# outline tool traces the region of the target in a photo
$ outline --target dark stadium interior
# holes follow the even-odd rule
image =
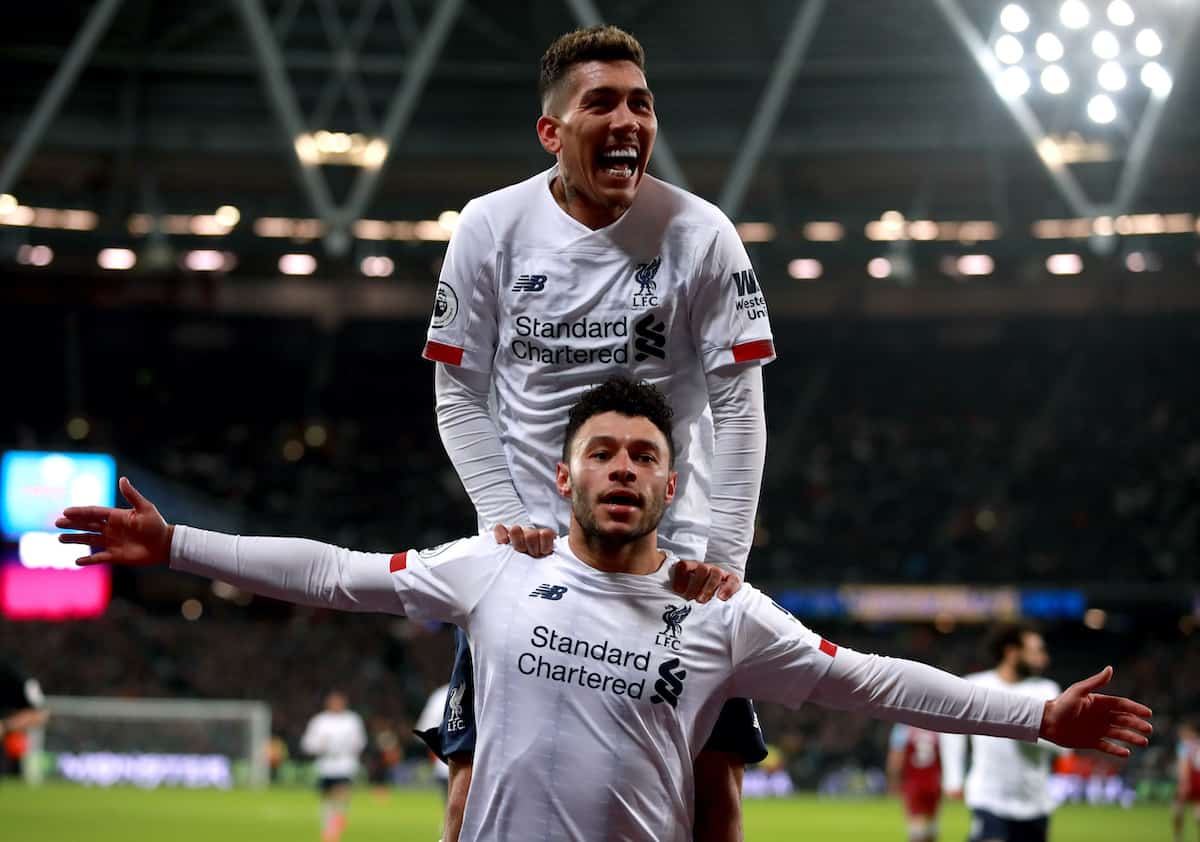
[[[1153,110],[1144,97],[1111,127],[1072,122],[1083,108],[1033,106],[1049,135],[1082,131],[1102,159],[1067,167],[1089,201],[1075,202],[1022,131],[940,7],[956,6],[987,40],[999,5],[985,0],[828,2],[730,218],[767,227],[743,234],[768,304],[779,357],[765,371],[769,451],[748,578],[769,593],[860,585],[966,586],[1072,590],[1103,618],[1087,627],[1077,616],[1044,620],[1053,678],[1063,681],[1115,664],[1115,690],[1151,704],[1160,735],[1200,709],[1200,88],[1194,7],[1157,3],[1163,25],[1191,34],[1147,155],[1135,155],[1138,119]],[[317,208],[261,73],[262,57],[237,8],[264,9],[306,127],[377,135],[408,79],[425,74],[359,216],[405,230],[551,165],[534,138],[536,62],[548,41],[580,22],[577,2],[463,2],[442,48],[422,71],[417,57],[442,2],[277,1],[187,4],[126,0],[6,189],[29,209],[82,209],[95,215],[89,230],[7,221],[0,198],[0,449],[107,451],[171,519],[230,531],[298,535],[380,552],[432,545],[476,529],[470,503],[437,437],[431,364],[419,358],[446,236],[377,238]],[[407,730],[429,692],[449,675],[450,631],[383,616],[347,616],[214,590],[208,581],[156,571],[113,571],[113,601],[104,618],[61,623],[0,619],[0,656],[18,660],[54,695],[264,699],[295,756],[301,730],[330,684],[342,686],[372,726]],[[662,132],[656,172],[721,205],[801,4],[610,0],[602,11],[645,43]],[[0,168],[31,138],[30,117],[94,3],[27,3],[9,7],[0,34]],[[811,788],[839,767],[881,765],[887,728],[866,718],[764,707],[767,738],[785,749],[796,785]],[[983,668],[982,623],[941,621],[878,622],[814,617],[812,625],[842,645],[923,660],[957,673]],[[1130,779],[1168,775],[1174,746],[1167,735],[1130,764]],[[321,166],[336,204],[347,198],[365,168]],[[241,218],[215,236],[186,227],[228,204]],[[98,268],[98,251],[129,248],[138,262],[129,272]],[[220,250],[227,263],[213,272],[186,268],[191,249]],[[311,276],[285,275],[278,261],[294,251],[316,256]],[[263,218],[310,222],[287,237],[261,234]],[[879,238],[868,233],[891,212],[905,234]],[[364,277],[363,258],[388,258],[387,277]],[[1050,256],[1079,256],[1080,270],[1058,274]],[[987,256],[987,273],[964,273],[961,259]],[[795,260],[819,260],[816,278],[794,274]],[[53,248],[51,264],[30,263],[32,246]],[[204,605],[197,621],[179,616],[186,599]],[[837,236],[815,236],[809,224],[836,224]]]

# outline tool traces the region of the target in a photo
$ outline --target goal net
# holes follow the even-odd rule
[[[27,781],[36,784],[48,779],[104,786],[122,784],[151,788],[161,786],[202,787],[264,786],[269,782],[268,743],[270,736],[270,709],[265,702],[181,699],[135,699],[47,696],[45,706],[51,716],[42,730],[31,733],[23,770]]]

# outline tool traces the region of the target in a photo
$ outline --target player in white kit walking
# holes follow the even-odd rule
[[[749,584],[727,601],[684,603],[671,589],[672,554],[658,548],[657,526],[678,488],[669,409],[654,387],[614,378],[587,393],[572,410],[555,482],[573,509],[567,537],[556,540],[550,557],[536,560],[484,534],[420,551],[361,553],[302,539],[241,537],[170,524],[123,477],[119,487],[135,508],[71,507],[55,524],[84,532],[59,536],[62,542],[105,547],[80,563],[160,564],[220,579],[255,593],[346,610],[399,612],[416,619],[451,621],[469,632],[475,651],[479,752],[461,834],[465,842],[690,842],[693,830],[693,762],[727,698],[741,694],[797,706],[808,700],[941,731],[970,731],[1031,741],[1041,738],[1127,757],[1129,749],[1112,742],[1146,745],[1151,711],[1134,701],[1093,693],[1111,679],[1111,668],[1076,684],[1052,701],[972,683],[915,662],[857,653],[822,639]]]
[[[1049,818],[1054,806],[1048,785],[1051,760],[1058,747],[1042,743],[1030,745],[976,735],[970,739],[971,764],[965,776],[967,741],[961,734],[942,734],[940,742],[944,792],[954,797],[962,797],[973,814],[969,842],[1046,842]],[[1053,699],[1061,690],[1056,683],[1040,676],[1050,663],[1043,638],[1032,626],[1013,623],[997,626],[988,637],[987,649],[996,665],[994,669],[967,675],[966,680],[984,687],[1010,690],[1041,700]]]
[[[436,362],[437,413],[442,439],[484,526],[542,526],[543,549],[568,527],[569,507],[555,489],[553,469],[568,409],[586,388],[614,373],[627,373],[661,387],[676,414],[676,442],[680,452],[678,493],[660,528],[660,544],[685,559],[710,562],[743,577],[753,533],[765,448],[761,366],[775,358],[766,306],[748,255],[730,220],[714,205],[646,174],[657,131],[653,96],[645,79],[643,50],[635,38],[612,26],[567,33],[550,45],[541,61],[539,141],[557,163],[532,178],[473,200],[463,210],[445,256],[424,356]],[[699,839],[726,842],[741,839],[740,785],[743,763],[760,761],[767,752],[749,701],[731,702],[696,770]],[[474,744],[474,703],[430,746],[452,762],[445,837],[452,842],[465,799]],[[467,700],[475,703],[469,647],[460,640],[454,673],[467,683]]]
[[[324,710],[309,720],[301,740],[301,747],[304,752],[316,757],[315,765],[321,797],[321,842],[338,842],[346,826],[351,785],[358,770],[359,757],[367,744],[367,734],[361,717],[355,712],[348,709],[346,695],[336,690],[327,694]]]

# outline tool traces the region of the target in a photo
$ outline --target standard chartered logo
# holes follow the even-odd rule
[[[514,320],[514,336],[510,344],[510,351],[517,360],[548,365],[622,364],[628,363],[628,347],[629,325],[624,316],[609,320],[591,318],[586,316],[574,320],[560,321],[546,320],[527,315],[519,315]]]
[[[683,681],[687,675],[687,671],[680,668],[680,660],[672,657],[661,664],[658,671],[660,677],[654,684],[655,695],[651,697],[651,701],[656,704],[665,702],[672,707],[676,707],[683,690]]]

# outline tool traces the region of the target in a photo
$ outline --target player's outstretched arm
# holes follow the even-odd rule
[[[1135,746],[1146,746],[1154,728],[1146,719],[1152,715],[1151,709],[1128,698],[1106,695],[1095,692],[1110,683],[1113,673],[1113,667],[1109,666],[1096,674],[1074,684],[1053,700],[1046,702],[1039,736],[1064,747],[1076,749],[1093,749],[1118,757],[1129,757],[1130,749],[1124,743]]]
[[[344,610],[403,613],[391,573],[392,556],[378,553],[362,553],[311,540],[292,538],[244,537],[168,524],[157,509],[123,477],[120,481],[121,494],[134,506],[130,509],[88,506],[67,508],[56,522],[58,528],[82,530],[58,536],[61,542],[104,547],[101,552],[78,559],[79,564],[108,563],[129,566],[145,566],[170,563],[174,568],[228,582],[247,591],[287,601]]]

